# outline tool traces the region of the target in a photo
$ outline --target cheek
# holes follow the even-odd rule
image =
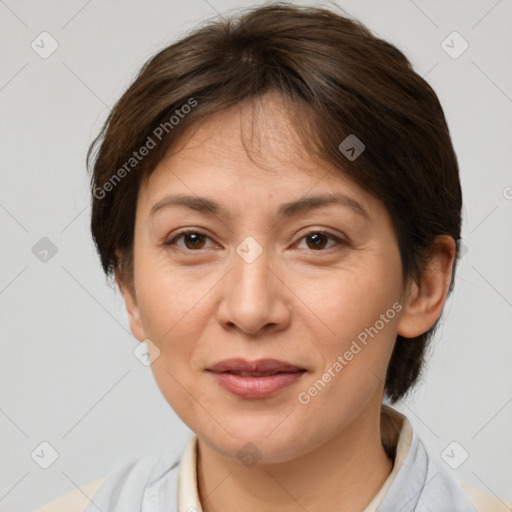
[[[397,309],[401,306],[396,302],[399,292],[400,274],[389,271],[376,263],[365,272],[360,268],[345,269],[325,279],[302,280],[297,292],[308,299],[304,301],[320,320],[316,320],[316,325],[323,325],[321,336],[317,330],[314,343],[316,351],[322,354],[323,368],[318,368],[301,391],[305,392],[304,400],[310,400],[313,409],[325,409],[329,403],[345,403],[339,412],[331,411],[334,416],[350,410],[369,399],[376,389],[384,385],[387,366],[396,338]]]
[[[206,273],[205,269],[181,268],[171,268],[165,261],[159,260],[151,262],[148,258],[148,264],[138,266],[137,281],[137,297],[142,321],[145,331],[149,338],[153,337],[164,345],[172,345],[173,340],[182,338],[185,334],[188,339],[192,340],[200,333],[202,323],[201,318],[205,319],[207,316],[204,312],[207,303],[206,298],[218,279],[211,271]]]
[[[197,342],[204,328],[205,318],[209,317],[204,314],[204,304],[201,299],[208,290],[199,282],[191,283],[175,274],[160,271],[155,266],[144,277],[138,298],[144,332],[160,349],[159,357],[154,360],[151,367],[156,382],[165,400],[184,422],[192,429],[199,421],[197,408],[191,406],[191,393],[200,404],[205,401],[195,383],[196,373],[193,367],[194,355],[198,349]]]
[[[356,268],[344,269],[313,278],[300,278],[295,281],[294,292],[303,304],[302,309],[307,316],[312,316],[312,320],[322,327],[322,331],[330,334],[327,344],[331,345],[335,342],[334,347],[338,350],[343,349],[344,345],[372,326],[379,320],[380,316],[390,309],[399,296],[399,276],[378,266],[367,266],[366,269]],[[389,331],[390,320],[384,327],[378,329],[384,331]],[[395,317],[393,310],[389,316]]]

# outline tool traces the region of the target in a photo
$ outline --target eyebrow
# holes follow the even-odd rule
[[[371,220],[368,211],[356,200],[344,194],[338,193],[332,193],[310,196],[306,196],[293,201],[281,204],[277,210],[277,217],[281,219],[296,216],[324,206],[337,205],[345,207],[350,209],[367,220]],[[156,212],[166,208],[177,207],[185,207],[202,213],[215,215],[221,217],[230,218],[230,213],[219,203],[206,197],[185,195],[172,195],[165,197],[154,205],[150,211],[149,216],[153,216]]]

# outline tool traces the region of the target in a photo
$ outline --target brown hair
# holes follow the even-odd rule
[[[290,115],[304,145],[311,153],[334,166],[384,204],[391,216],[401,256],[404,283],[411,279],[418,281],[436,235],[447,234],[455,239],[459,255],[462,200],[457,161],[442,108],[435,93],[426,81],[414,72],[407,58],[396,47],[372,34],[362,23],[326,9],[277,3],[245,11],[229,18],[210,21],[156,54],[143,66],[135,80],[113,108],[100,133],[89,149],[87,160],[89,165],[94,156],[91,184],[93,192],[91,230],[105,272],[109,277],[117,267],[129,282],[132,275],[132,259],[135,212],[139,188],[181,133],[199,120],[246,100],[256,99],[266,92],[277,92],[290,107]],[[385,392],[392,403],[403,397],[418,379],[423,366],[425,349],[438,325],[440,317],[430,330],[413,339],[397,338],[387,372]],[[365,150],[352,161],[338,147],[352,133],[365,144]],[[449,292],[453,289],[456,263],[455,258]]]

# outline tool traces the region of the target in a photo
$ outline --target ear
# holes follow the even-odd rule
[[[420,335],[429,330],[441,315],[449,289],[454,261],[456,253],[456,247],[454,239],[448,235],[439,235],[434,242],[431,255],[425,268],[422,272],[419,283],[411,282],[403,305],[403,309],[398,324],[397,333],[406,338],[412,338]]]
[[[126,282],[118,265],[115,270],[115,279],[123,298],[128,316],[130,329],[134,337],[139,341],[144,341],[146,338],[142,324],[140,312],[138,305],[133,279],[130,283]]]

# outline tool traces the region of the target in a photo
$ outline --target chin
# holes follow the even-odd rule
[[[232,422],[227,421],[222,424],[229,434],[223,428],[211,428],[211,425],[196,430],[198,437],[212,449],[225,457],[236,458],[240,460],[245,464],[244,460],[256,461],[260,463],[280,463],[292,460],[297,457],[313,449],[305,444],[303,440],[314,438],[310,433],[306,433],[304,425],[293,424],[291,418],[285,419],[286,415],[280,414],[266,419],[256,416],[250,420],[246,417]]]

